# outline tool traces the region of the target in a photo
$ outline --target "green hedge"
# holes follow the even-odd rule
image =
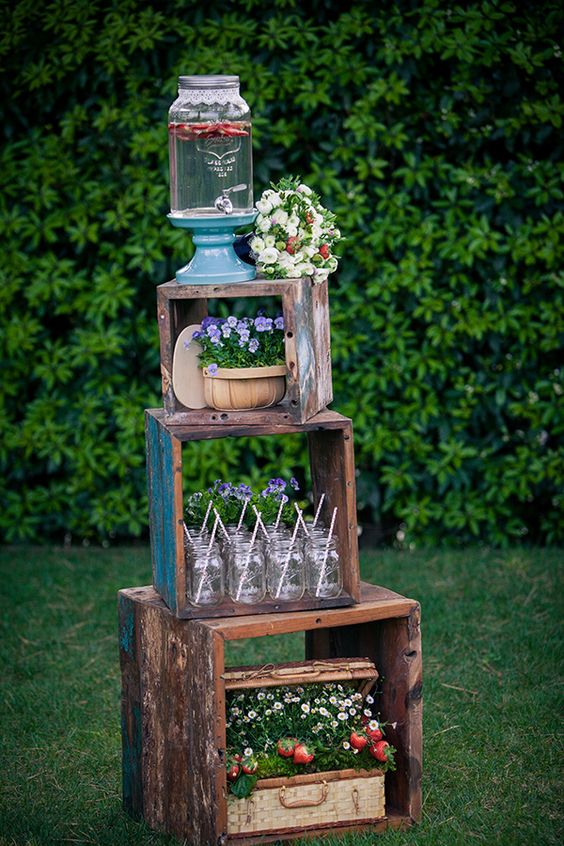
[[[46,4],[22,0],[4,11],[0,51],[4,107],[0,225],[4,235],[0,296],[2,368],[0,419],[0,525],[8,541],[71,537],[99,540],[144,534],[147,525],[142,408],[159,404],[159,371],[154,286],[170,278],[187,254],[187,237],[166,222],[168,195],[166,115],[180,73],[237,72],[254,115],[256,191],[286,173],[302,174],[336,213],[345,236],[340,269],[331,282],[335,408],[354,417],[361,517],[380,525],[385,542],[414,543],[527,540],[552,544],[562,538],[558,484],[564,473],[558,438],[562,430],[558,332],[562,325],[562,105],[558,76],[563,59],[556,39],[564,24],[560,3],[487,2],[453,5],[436,0],[394,3],[354,2],[349,12],[339,2],[163,2],[79,0]],[[260,478],[273,469],[290,473],[304,458],[300,440],[255,445],[255,461],[241,443],[211,442],[201,445],[196,472],[203,483],[222,475]]]

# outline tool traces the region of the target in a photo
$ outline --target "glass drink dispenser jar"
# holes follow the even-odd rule
[[[251,121],[250,109],[239,93],[239,76],[180,76],[178,97],[170,108],[168,124],[170,163],[171,214],[175,217],[210,216],[253,212]]]

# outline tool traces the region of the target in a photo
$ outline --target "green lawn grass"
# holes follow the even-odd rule
[[[562,654],[559,626],[562,615],[561,552],[541,550],[374,553],[363,554],[363,576],[421,601],[424,669],[424,803],[422,824],[406,832],[324,840],[325,844],[471,844],[561,844],[564,840],[559,807],[561,747],[558,742],[559,676]],[[23,548],[0,550],[2,589],[0,652],[1,677],[0,845],[95,844],[110,846],[178,843],[129,819],[121,810],[119,708],[120,686],[117,643],[116,590],[121,587],[144,584],[151,580],[147,548],[91,549],[74,550]],[[232,664],[300,658],[301,637],[291,637],[240,642],[231,648]]]

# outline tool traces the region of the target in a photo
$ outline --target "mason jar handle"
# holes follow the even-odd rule
[[[286,801],[285,796],[286,790],[285,786],[280,787],[279,794],[279,800],[281,805],[287,809],[309,807],[318,806],[322,804],[326,801],[328,793],[328,786],[326,781],[323,781],[321,785],[322,789],[320,798],[316,800],[303,799],[292,802]]]

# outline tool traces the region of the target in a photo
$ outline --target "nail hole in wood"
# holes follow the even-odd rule
[[[322,619],[320,618],[316,618],[316,624],[320,624],[322,621]]]
[[[417,651],[413,650],[412,651],[405,653],[405,657],[411,660],[413,660],[417,655]]]
[[[289,365],[290,369],[294,369],[296,365],[295,366],[295,362],[290,362]]]
[[[217,420],[217,416],[216,415],[212,415],[211,419],[213,420]]]
[[[298,402],[297,400],[293,400],[292,399],[291,404],[293,407],[297,407],[298,406]]]
[[[286,337],[288,338],[292,338],[293,336],[293,332],[289,331],[286,333]]]
[[[228,419],[228,414],[226,413],[222,413],[220,416],[221,419],[224,420]]]

